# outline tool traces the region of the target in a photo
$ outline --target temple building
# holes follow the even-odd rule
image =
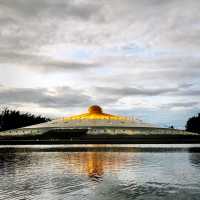
[[[53,139],[72,140],[77,139],[82,140],[98,138],[102,138],[106,139],[113,138],[121,138],[136,137],[141,136],[146,137],[154,135],[160,135],[164,136],[168,135],[184,135],[188,136],[197,135],[194,133],[192,133],[181,130],[166,128],[162,128],[152,124],[143,122],[144,121],[131,117],[121,116],[109,114],[104,112],[101,107],[97,105],[93,105],[88,108],[88,112],[78,115],[56,119],[48,122],[8,131],[0,132],[0,137],[11,137],[9,136],[18,137],[33,137],[41,139]]]

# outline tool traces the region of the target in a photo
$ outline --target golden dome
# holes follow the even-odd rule
[[[125,117],[119,116],[108,114],[103,112],[101,107],[97,105],[93,105],[88,108],[88,113],[84,113],[82,114],[69,117],[65,117],[64,120],[64,121],[75,120],[85,120],[83,119],[90,120],[127,120],[127,118]]]
[[[102,110],[103,109],[99,106],[97,105],[93,105],[88,108],[88,113],[93,114],[99,114],[103,113]]]

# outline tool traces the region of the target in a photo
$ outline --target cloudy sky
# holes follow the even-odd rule
[[[187,118],[200,112],[200,0],[194,0],[78,0],[0,0],[0,106],[8,106],[21,110],[39,114],[43,114],[53,118],[84,112],[90,104],[100,104],[106,112],[134,116],[165,127],[172,124],[179,128],[183,128]]]

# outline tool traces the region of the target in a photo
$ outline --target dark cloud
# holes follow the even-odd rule
[[[132,88],[128,87],[120,88],[102,87],[97,87],[95,88],[97,92],[100,92],[108,95],[108,94],[112,96],[112,95],[124,97],[127,96],[138,96],[136,95],[145,96],[154,96],[167,94],[175,92],[179,91],[178,90],[178,88],[159,88],[155,89],[151,88]]]
[[[199,97],[200,97],[200,90],[196,89],[190,89],[192,90],[188,90],[177,93],[177,95],[185,96],[192,97],[190,96],[196,97],[194,96]]]
[[[96,63],[90,63],[80,62],[76,62],[68,61],[70,62],[64,61],[59,61],[53,60],[55,61],[51,60],[53,61],[48,61],[41,64],[41,68],[46,71],[52,70],[51,69],[56,71],[61,70],[85,70],[85,69],[97,67],[99,65]]]
[[[180,109],[184,111],[188,109],[190,110],[194,110],[196,109],[197,111],[200,105],[199,101],[187,101],[189,100],[185,101],[187,100],[183,101],[182,99],[182,102],[174,102],[160,105],[160,109],[166,109],[171,110],[176,109]]]
[[[0,6],[1,6],[9,12],[13,13],[21,17],[29,17],[27,18],[34,17],[32,18],[44,16],[55,18],[53,17],[76,17],[80,19],[81,20],[87,20],[89,19],[99,11],[100,7],[100,5],[96,2],[78,2],[70,0],[66,1],[60,0],[55,1],[53,0],[18,0],[12,1],[14,0],[1,0],[0,2]]]
[[[27,104],[35,104],[41,107],[54,108],[61,108],[77,106],[85,106],[91,104],[91,97],[88,96],[84,94],[79,90],[73,90],[72,88],[68,87],[64,87],[56,88],[56,89],[55,93],[51,93],[51,92],[44,88],[33,89],[31,88],[6,88],[2,86],[0,88],[0,104],[4,105]]]
[[[120,98],[130,96],[142,96],[146,97],[157,96],[162,96],[164,95],[170,97],[178,96],[182,96],[189,97],[189,96],[198,97],[200,96],[200,91],[197,89],[191,89],[192,85],[192,84],[187,83],[185,84],[180,84],[179,86],[175,87],[161,87],[153,88],[129,87],[121,87],[117,88],[111,87],[95,87],[95,91],[98,93],[101,93],[106,95],[110,95],[110,97],[116,97]]]
[[[0,0],[0,27],[1,25],[0,34],[0,54],[2,49],[6,49],[12,53],[12,50],[19,51],[17,52],[24,51],[37,52],[40,47],[46,45],[64,42],[65,43],[74,42],[82,40],[84,32],[75,24],[79,21],[85,21],[94,20],[94,21],[103,19],[103,15],[100,14],[101,5],[97,2],[77,2],[70,0],[69,1],[61,0],[56,1],[52,0],[18,0],[14,1],[10,0]]]

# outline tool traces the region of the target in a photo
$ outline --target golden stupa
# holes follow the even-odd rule
[[[128,120],[128,118],[120,116],[108,114],[103,112],[102,108],[100,106],[96,105],[93,105],[88,108],[88,113],[86,113],[82,114],[69,117],[65,117],[64,120],[64,121],[75,120],[93,119],[96,120]]]

